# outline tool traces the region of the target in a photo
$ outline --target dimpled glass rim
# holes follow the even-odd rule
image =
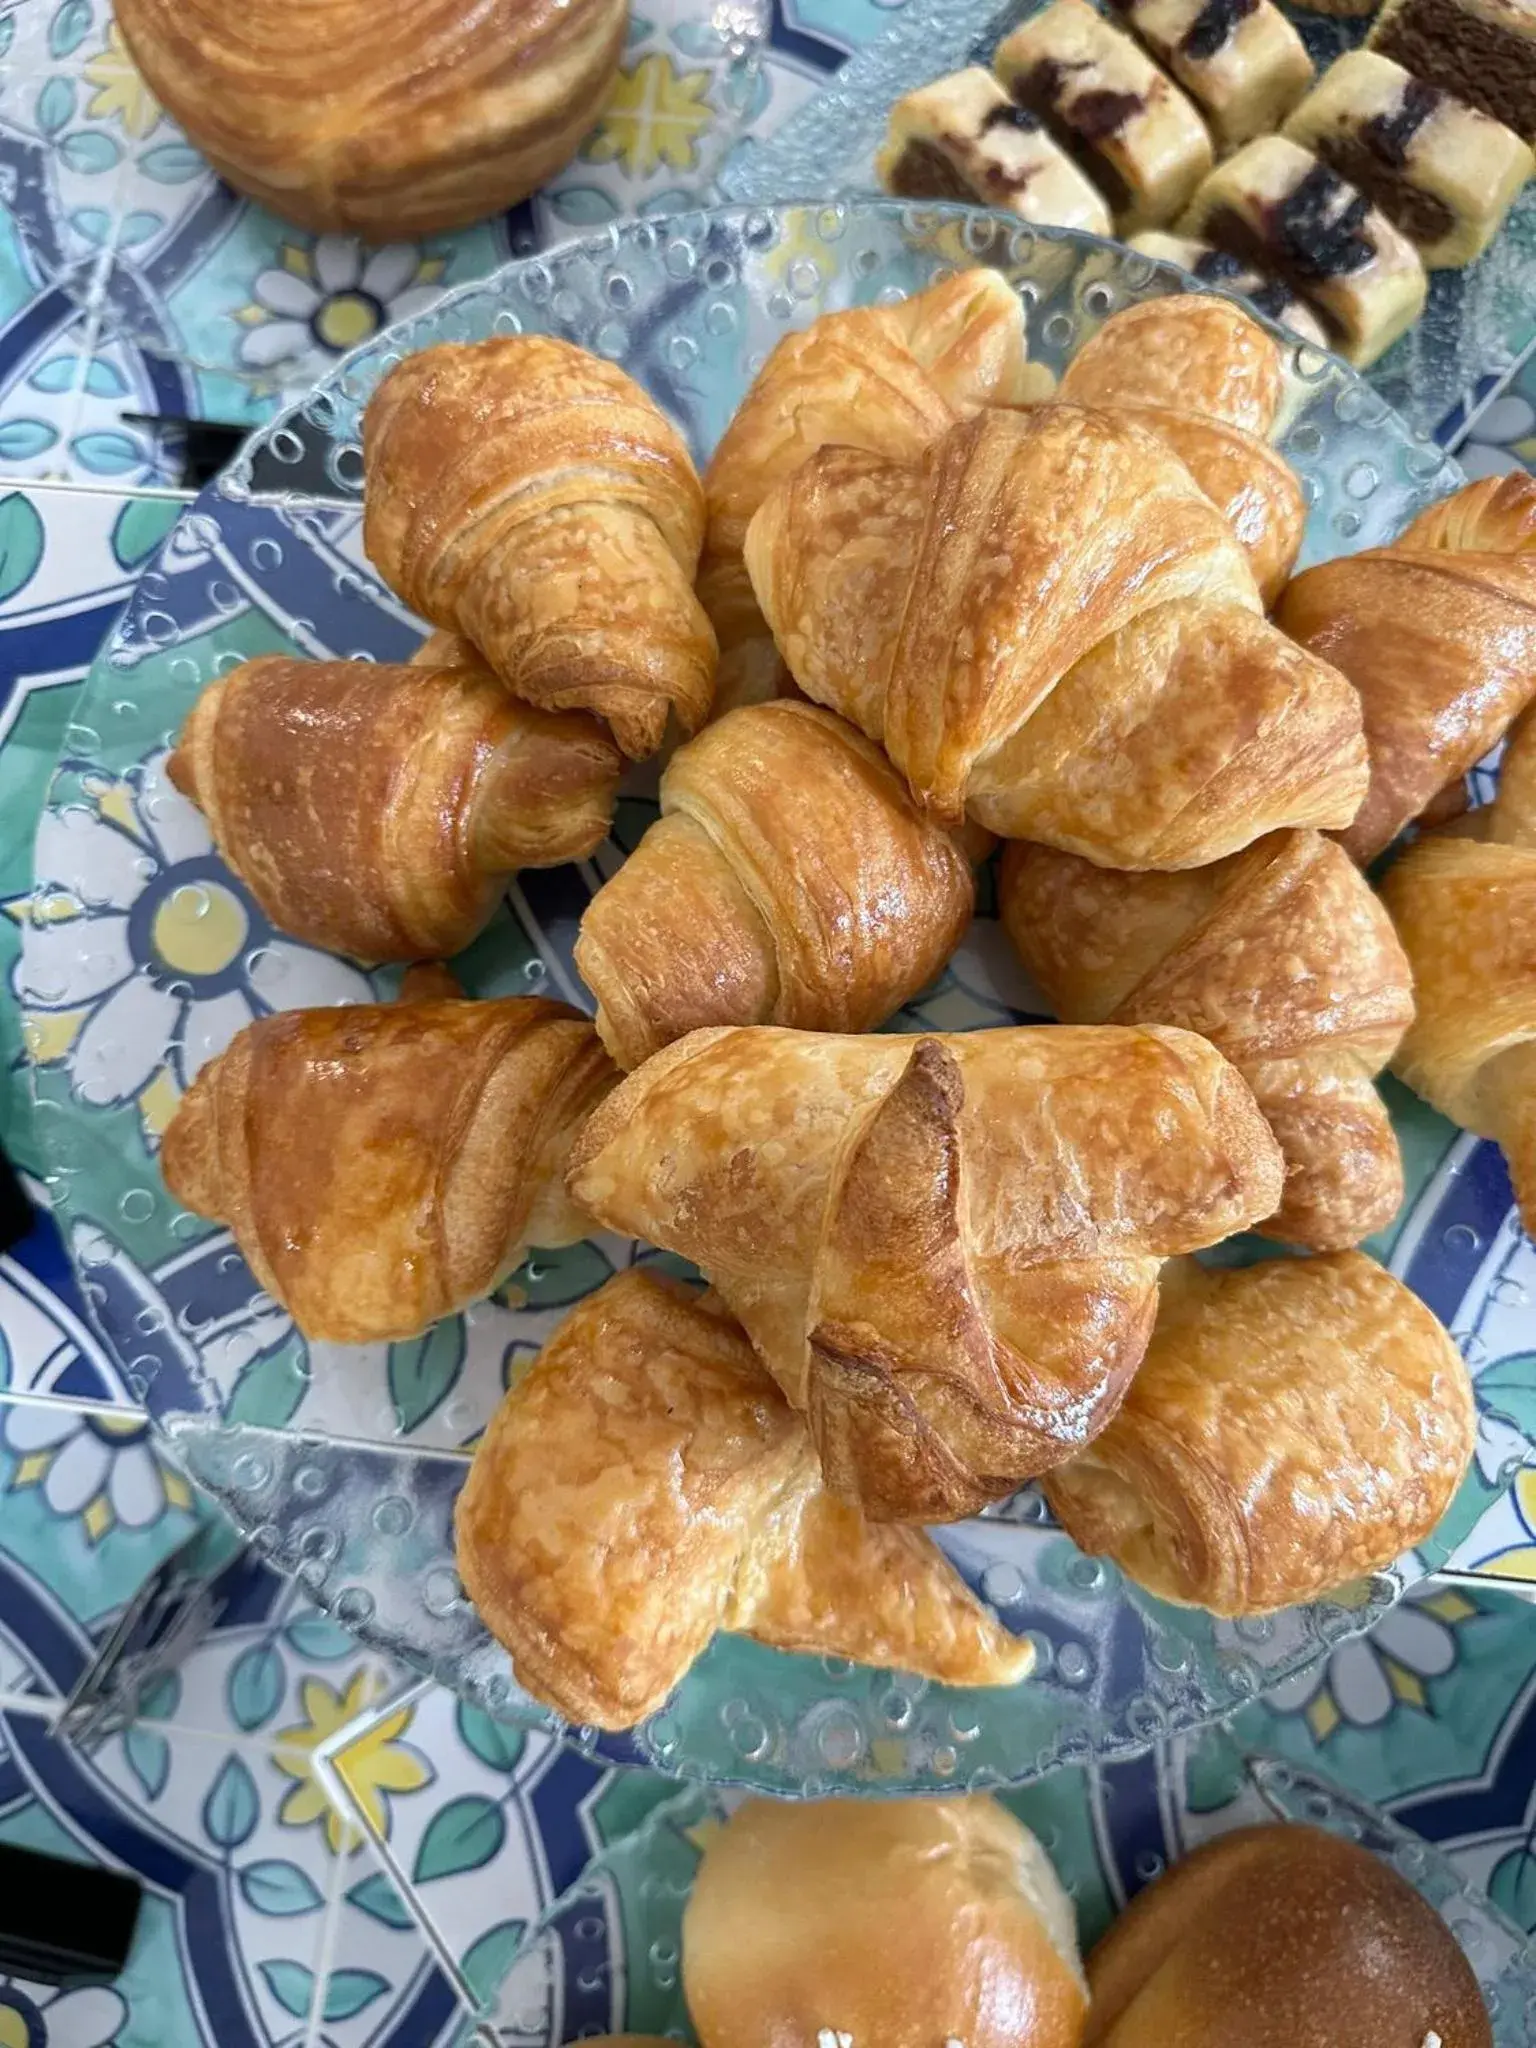
[[[1125,304],[1189,288],[1184,274],[1086,235],[1034,231],[976,208],[879,202],[771,209],[740,207],[628,222],[465,287],[348,358],[316,391],[265,430],[171,535],[92,678],[91,691],[124,690],[120,659],[145,655],[146,626],[178,544],[203,547],[228,522],[267,506],[308,546],[326,506],[356,506],[362,471],[356,429],[368,393],[401,355],[437,341],[524,331],[556,332],[624,363],[665,398],[703,457],[773,341],[830,307],[900,296],[985,255],[1014,279],[1027,308],[1033,352],[1058,368],[1099,321]],[[1340,1638],[1368,1626],[1427,1566],[1418,1556],[1379,1576],[1355,1606],[1328,1601],[1246,1629],[1224,1629],[1151,1600],[1055,1538],[1058,1633],[1039,1631],[1050,1673],[1007,1693],[960,1692],[824,1660],[794,1658],[734,1639],[718,1639],[664,1710],[629,1737],[572,1736],[603,1754],[691,1775],[796,1792],[908,1790],[1027,1781],[1062,1763],[1136,1754],[1161,1735],[1219,1717],[1260,1690],[1318,1662]],[[422,1585],[445,1576],[450,1516],[428,1482],[443,1463],[403,1443],[371,1452],[341,1431],[210,1430],[191,1408],[171,1404],[149,1395],[191,1466],[263,1551],[359,1634],[505,1718],[550,1722],[515,1686],[506,1657],[435,1584],[430,1608]],[[1413,436],[1351,369],[1321,351],[1289,345],[1295,409],[1282,441],[1309,495],[1308,554],[1314,559],[1382,541],[1460,478],[1440,449]],[[362,1512],[379,1498],[359,1484],[366,1455],[388,1458],[426,1503],[411,1536],[434,1551],[430,1572],[406,1571],[387,1531]],[[973,1585],[986,1579],[988,1550],[1011,1525],[983,1519],[948,1536]],[[261,479],[302,457],[321,449],[331,490],[319,495],[266,490]],[[52,1140],[90,1118],[51,1071],[33,1072]],[[73,767],[121,768],[90,725],[87,695]],[[169,731],[206,677],[155,699],[158,723]],[[336,1544],[304,1546],[344,1497],[356,1505]],[[384,608],[395,602],[361,575],[350,595]],[[318,1490],[285,1490],[281,1474],[302,1468]],[[54,1176],[68,1224],[71,1173]]]

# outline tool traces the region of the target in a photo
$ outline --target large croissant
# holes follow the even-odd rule
[[[923,1531],[877,1525],[824,1490],[808,1433],[733,1322],[716,1306],[676,1281],[632,1267],[580,1302],[513,1386],[480,1443],[456,1511],[457,1567],[482,1619],[510,1652],[518,1681],[573,1722],[627,1728],[659,1708],[718,1630],[740,1632],[785,1649],[835,1655],[963,1685],[1005,1685],[1026,1677],[1035,1659],[1028,1641],[1013,1638],[981,1607]]]
[[[1278,596],[1294,566],[1306,524],[1306,505],[1299,480],[1269,443],[1283,395],[1282,352],[1270,335],[1238,307],[1211,296],[1193,294],[1141,302],[1112,316],[1071,362],[1060,380],[1059,400],[1105,409],[1153,432],[1179,457],[1206,495],[1221,509],[1245,548],[1266,605]]]
[[[714,636],[691,588],[704,531],[703,494],[682,438],[646,393],[619,368],[563,341],[543,336],[507,336],[470,345],[442,344],[409,356],[381,382],[365,419],[366,550],[392,588],[429,622],[464,635],[515,694],[549,710],[585,709],[607,720],[625,754],[637,758],[656,751],[672,709],[685,732],[698,728],[710,709],[716,654]]]
[[[1509,741],[1495,800],[1448,831],[1427,835],[1407,850],[1386,875],[1381,892],[1413,967],[1418,1014],[1392,1065],[1409,1086],[1453,1121],[1500,1144],[1506,1156],[1525,1228],[1536,1231],[1536,717],[1528,716]]]
[[[699,1031],[656,1054],[598,1109],[572,1151],[572,1197],[600,1221],[691,1258],[710,1278],[796,1406],[807,1410],[830,1487],[883,1519],[950,1519],[973,1512],[1079,1449],[1112,1415],[1150,1335],[1160,1263],[1173,1252],[1205,1246],[1272,1213],[1280,1198],[1281,1158],[1243,1080],[1204,1039],[1168,1029],[1007,1029],[929,1038],[848,1037],[761,1028]]]
[[[1047,393],[1050,372],[1027,362],[1023,309],[1017,294],[995,270],[961,272],[894,306],[872,306],[823,315],[807,329],[779,341],[727,427],[703,478],[709,523],[697,587],[721,645],[717,707],[724,710],[777,695],[791,687],[753,594],[742,556],[748,523],[770,488],[823,446],[839,444],[913,460],[941,433],[985,404],[1010,405]]]
[[[1276,613],[1279,624],[1301,644],[1341,668],[1361,695],[1370,760],[1370,791],[1342,840],[1355,859],[1368,862],[1492,747],[1536,692],[1536,551],[1532,551],[1532,525],[1536,520],[1536,478],[1521,476],[1474,483],[1421,515],[1393,545],[1318,565],[1293,579]]]
[[[274,656],[254,659],[208,685],[191,711],[168,767],[171,780],[202,809],[220,852],[279,928],[320,947],[370,961],[444,957],[462,949],[485,924],[515,870],[584,857],[607,836],[622,760],[602,725],[583,713],[550,713],[520,702],[479,665],[436,668],[344,661],[308,662]]]
[[[616,1075],[589,1022],[563,1004],[535,998],[471,1001],[413,998],[393,1004],[290,1011],[257,1019],[197,1075],[166,1130],[160,1162],[168,1188],[190,1211],[227,1224],[255,1276],[309,1337],[350,1343],[409,1336],[491,1291],[528,1244],[557,1246],[578,1241],[589,1227],[566,1197],[563,1178],[572,1138]]]
[[[879,748],[831,713],[801,701],[746,706],[717,721],[672,757],[661,782],[662,815],[591,902],[582,918],[575,963],[597,1000],[597,1029],[619,1065],[631,1069],[673,1039],[704,1025],[770,1023],[835,1032],[873,1029],[922,988],[948,960],[970,919],[974,893],[970,865],[951,832],[923,818]]]
[[[1198,866],[1283,825],[1344,825],[1353,815],[1367,777],[1358,701],[1343,677],[1268,626],[1245,554],[1226,521],[1164,444],[1126,419],[1062,404],[990,413],[945,434],[916,465],[840,449],[823,450],[767,498],[750,525],[746,556],[757,594],[798,684],[879,739],[922,804],[951,819],[963,811],[1004,837],[1033,838],[1121,868]]]
[[[1390,1119],[1372,1083],[1414,1017],[1410,971],[1385,910],[1341,846],[1314,832],[1279,832],[1212,866],[1174,874],[1132,874],[1095,867],[1073,855],[1021,842],[1006,848],[999,878],[999,914],[1022,959],[1057,1012],[1067,1023],[1167,1023],[1203,1033],[1240,1069],[1279,1142],[1286,1164],[1284,1197],[1277,1214],[1260,1228],[1318,1250],[1343,1249],[1390,1223],[1403,1197],[1403,1167]]]
[[[1435,1528],[1465,1473],[1475,1438],[1475,1406],[1465,1364],[1443,1327],[1420,1300],[1364,1253],[1346,1252],[1210,1273],[1191,1261],[1170,1273],[1151,1346],[1116,1419],[1082,1455],[1049,1474],[1044,1485],[1053,1512],[1082,1548],[1112,1556],[1130,1576],[1160,1596],[1236,1617],[1315,1599],[1391,1562]]]

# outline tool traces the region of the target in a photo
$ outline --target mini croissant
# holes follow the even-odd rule
[[[606,720],[625,754],[638,758],[657,750],[671,709],[685,732],[698,728],[710,708],[716,657],[715,638],[691,588],[704,532],[703,493],[680,434],[641,388],[619,368],[556,338],[529,335],[431,347],[401,361],[374,392],[365,419],[366,551],[391,587],[424,618],[469,640],[513,693],[547,710],[587,710]]]
[[[1426,1101],[1466,1129],[1496,1141],[1504,1150],[1525,1228],[1536,1229],[1536,724],[1529,716],[1508,743],[1496,799],[1453,828],[1421,838],[1388,871],[1381,893],[1412,965],[1418,1014],[1393,1063],[1395,1072]]]
[[[197,1214],[225,1223],[258,1280],[309,1337],[351,1344],[409,1336],[491,1291],[528,1245],[561,1246],[583,1238],[588,1226],[565,1196],[563,1175],[575,1131],[617,1077],[589,1022],[563,1004],[534,998],[470,1001],[416,997],[410,985],[400,1003],[289,1011],[257,1019],[197,1075],[166,1130],[160,1164],[171,1195]]]
[[[1367,777],[1358,701],[1343,677],[1268,625],[1245,553],[1227,522],[1164,443],[1126,419],[1067,405],[1042,405],[1023,413],[990,412],[946,433],[917,465],[826,448],[767,497],[748,530],[747,561],[761,603],[798,684],[881,742],[922,805],[949,819],[963,812],[1003,837],[1030,838],[1125,868],[1200,866],[1284,825],[1343,825],[1352,818]]]
[[[520,1684],[575,1723],[626,1729],[658,1709],[720,1629],[787,1649],[836,1655],[967,1686],[1007,1685],[1028,1676],[1034,1652],[984,1610],[923,1531],[875,1525],[825,1492],[803,1420],[791,1409],[735,1324],[714,1304],[673,1279],[632,1267],[577,1304],[507,1395],[478,1447],[456,1513],[458,1571],[482,1619],[509,1651]]]
[[[707,1274],[795,1406],[807,1411],[830,1489],[882,1519],[939,1520],[963,1517],[1069,1456],[1106,1424],[1143,1354],[1155,1309],[1159,1265],[1172,1253],[1210,1244],[1271,1214],[1280,1201],[1281,1156],[1241,1077],[1203,1038],[1167,1029],[1006,1029],[921,1038],[822,1035],[764,1028],[700,1030],[657,1053],[605,1102],[576,1141],[569,1183],[574,1200],[603,1223],[689,1257]]]
[[[208,685],[192,709],[169,765],[170,780],[203,811],[219,851],[279,928],[319,947],[371,962],[443,957],[459,951],[483,928],[513,872],[586,856],[605,838],[623,761],[605,729],[584,713],[549,713],[518,701],[478,663],[435,668],[345,661],[309,662],[274,656],[254,659]]]
[[[829,712],[800,701],[746,706],[718,720],[671,758],[661,782],[662,815],[590,903],[582,919],[575,964],[597,999],[597,1029],[617,1062],[627,1070],[691,1029],[714,1024],[769,1022],[816,1030],[872,1030],[926,985],[948,960],[970,919],[974,892],[970,865],[952,834],[919,814],[900,779],[877,747]]]
[[[1157,1595],[1231,1617],[1256,1614],[1318,1598],[1390,1563],[1434,1530],[1466,1471],[1475,1439],[1475,1407],[1466,1367],[1446,1331],[1420,1299],[1363,1252],[1351,1252],[1210,1272],[1189,1261],[1170,1271],[1150,1348],[1116,1419],[1083,1454],[1049,1474],[1044,1484],[1052,1511],[1082,1549],[1111,1556],[1135,1580]]]
[[[941,433],[985,404],[1010,405],[1049,392],[1050,372],[1027,362],[1023,309],[1017,294],[996,271],[978,268],[949,278],[893,306],[873,306],[826,314],[776,345],[723,434],[703,480],[709,519],[698,589],[721,645],[717,708],[761,701],[792,689],[752,590],[741,554],[749,522],[769,490],[824,445],[839,444],[913,460]]]
[[[1286,1164],[1284,1199],[1261,1229],[1317,1250],[1343,1249],[1390,1223],[1403,1197],[1403,1171],[1392,1123],[1372,1083],[1413,1019],[1410,970],[1386,912],[1341,847],[1315,832],[1279,832],[1214,865],[1177,874],[1132,874],[1095,867],[1071,854],[1021,842],[1006,848],[999,878],[999,913],[1025,964],[1059,1015],[1068,1023],[1167,1023],[1203,1033],[1240,1069],[1280,1144]]]
[[[1208,497],[1221,509],[1246,551],[1265,602],[1273,603],[1291,573],[1305,531],[1306,505],[1298,478],[1269,443],[1283,391],[1280,347],[1253,319],[1226,301],[1195,294],[1141,302],[1115,314],[1079,352],[1062,376],[1059,400],[1105,409],[1151,431],[1179,458]]]
[[[1394,545],[1317,565],[1292,580],[1277,611],[1277,622],[1303,646],[1340,668],[1360,692],[1370,757],[1370,787],[1359,813],[1340,838],[1355,859],[1368,862],[1492,747],[1536,693],[1536,555],[1530,529],[1536,518],[1536,477],[1522,475],[1471,484],[1420,516]]]

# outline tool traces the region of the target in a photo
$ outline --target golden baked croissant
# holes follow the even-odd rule
[[[669,1042],[703,1025],[761,1022],[832,1031],[871,1030],[924,987],[945,964],[969,921],[975,895],[969,862],[950,831],[921,817],[883,753],[861,734],[819,706],[788,701],[744,707],[715,722],[671,758],[661,781],[662,815],[586,908],[575,950],[576,967],[597,999],[597,1031],[620,1066],[631,1069]]]
[[[251,660],[206,687],[189,715],[168,767],[171,781],[203,811],[219,851],[279,928],[320,947],[372,962],[449,955],[467,945],[489,918],[512,872],[586,856],[605,838],[623,761],[605,729],[587,714],[546,712],[518,701],[479,665],[436,668],[270,657]]]
[[[1393,1062],[1394,1071],[1426,1101],[1463,1127],[1499,1143],[1505,1154],[1525,1228],[1536,1228],[1536,724],[1528,715],[1507,746],[1496,799],[1447,831],[1424,836],[1397,860],[1383,881],[1382,895],[1413,968],[1418,1013]]]
[[[1277,610],[1277,622],[1302,645],[1344,671],[1361,696],[1371,766],[1369,793],[1341,841],[1362,864],[1377,854],[1445,788],[1489,751],[1536,692],[1536,558],[1527,535],[1536,488],[1529,478],[1508,489],[1475,482],[1419,517],[1394,545],[1317,565],[1292,580]]]
[[[1172,874],[1133,874],[1095,867],[1073,855],[1022,842],[1006,848],[999,876],[999,916],[1032,976],[1063,1021],[1076,1024],[1162,1022],[1201,1032],[1241,1071],[1279,1142],[1286,1166],[1284,1197],[1276,1216],[1258,1226],[1268,1234],[1321,1250],[1343,1249],[1390,1223],[1403,1197],[1403,1167],[1390,1119],[1372,1083],[1414,1017],[1410,970],[1386,912],[1341,846],[1314,832],[1279,832],[1209,867]]]
[[[1278,596],[1296,561],[1306,524],[1306,505],[1298,478],[1269,443],[1283,391],[1281,350],[1273,338],[1242,310],[1222,300],[1191,294],[1138,303],[1110,317],[1062,374],[1058,398],[1125,416],[1157,435],[1183,462],[1206,495],[1223,511],[1244,546],[1266,605]]]
[[[1300,1823],[1237,1828],[1199,1846],[1136,1896],[1088,1957],[1091,1999],[1083,2048],[1395,2048],[1491,2048],[1494,2039],[1476,1976],[1444,1919],[1391,1865],[1355,1842]]]
[[[1203,1038],[1167,1029],[1005,1029],[920,1038],[821,1035],[765,1028],[700,1030],[655,1054],[597,1111],[572,1150],[572,1198],[600,1221],[690,1258],[707,1274],[795,1405],[807,1411],[830,1488],[883,1519],[960,1518],[1073,1453],[1112,1415],[1150,1335],[1160,1263],[1172,1253],[1210,1244],[1272,1213],[1280,1198],[1281,1158],[1243,1080]]]
[[[878,1526],[825,1493],[808,1433],[729,1316],[678,1281],[632,1267],[580,1302],[513,1386],[480,1442],[456,1511],[457,1569],[482,1619],[509,1651],[520,1684],[574,1722],[627,1728],[658,1709],[720,1629],[789,1649],[838,1655],[965,1685],[1008,1685],[1027,1675],[1035,1659],[1028,1641],[1012,1637],[976,1600],[923,1531]]]
[[[894,306],[874,306],[830,313],[777,343],[721,438],[703,478],[709,523],[697,587],[721,645],[717,709],[763,700],[792,688],[752,592],[741,554],[749,521],[770,488],[825,445],[848,445],[904,460],[915,459],[939,434],[985,404],[1007,405],[1046,395],[1052,379],[1044,367],[1028,363],[1022,302],[998,272],[980,269],[961,272]]]
[[[564,1004],[536,998],[441,1000],[442,970],[413,971],[398,1003],[289,1011],[256,1019],[198,1074],[165,1131],[160,1164],[171,1195],[195,1213],[226,1224],[257,1279],[309,1337],[350,1344],[408,1336],[488,1293],[516,1262],[524,1245],[560,1246],[581,1240],[589,1226],[566,1197],[563,1178],[572,1137],[617,1076],[590,1023]]]
[[[703,494],[682,438],[645,392],[618,367],[556,338],[528,335],[432,347],[406,358],[378,385],[365,415],[365,545],[385,580],[421,616],[468,639],[515,694],[548,710],[585,709],[607,720],[625,754],[640,758],[659,747],[671,708],[685,732],[695,730],[709,712],[716,655],[714,636],[691,588],[704,531]]]
[[[1434,1530],[1464,1475],[1475,1443],[1476,1408],[1464,1362],[1445,1330],[1420,1299],[1364,1253],[1350,1251],[1212,1272],[1187,1261],[1169,1271],[1151,1345],[1116,1418],[1083,1453],[1049,1473],[1044,1483],[1053,1513],[1084,1551],[1111,1556],[1129,1576],[1159,1596],[1230,1617],[1257,1614],[1322,1596],[1387,1565]]]
[[[1200,865],[1282,825],[1344,825],[1353,815],[1367,777],[1357,698],[1343,678],[1268,626],[1245,554],[1227,522],[1161,441],[1122,418],[1063,404],[990,413],[946,433],[915,466],[844,449],[825,449],[769,495],[749,526],[746,557],[759,599],[797,682],[881,742],[922,804],[951,819],[962,811],[1002,836],[1037,839],[1119,867]]]
[[[541,186],[570,159],[601,110],[623,49],[628,12],[625,0],[390,0],[383,6],[348,0],[119,0],[114,13],[133,59],[152,91],[227,182],[301,227],[357,233],[373,241],[402,242],[498,214]],[[362,307],[340,310],[325,345],[343,349],[370,331],[341,324]]]

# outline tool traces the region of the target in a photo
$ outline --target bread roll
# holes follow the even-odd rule
[[[832,2041],[873,2048],[1079,2048],[1087,2001],[1076,1946],[1073,1908],[1039,1843],[1009,1812],[988,1797],[874,1802],[844,1800],[797,1806],[754,1799],[739,1809],[706,1850],[683,1921],[683,1983],[691,2019],[703,2048],[826,2048]]]
[[[1083,2048],[1435,2048],[1492,2048],[1491,2029],[1474,1973],[1440,1916],[1403,1878],[1360,1846],[1300,1824],[1252,1827],[1229,1834],[1195,1852],[1137,1897],[1091,1954],[1088,1970],[1093,2002]]]

